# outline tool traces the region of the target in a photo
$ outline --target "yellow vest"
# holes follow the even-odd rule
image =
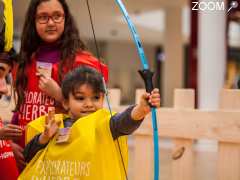
[[[104,109],[101,109],[94,113],[79,119],[75,122],[71,128],[71,132],[69,142],[58,144],[56,142],[56,136],[50,141],[46,148],[38,152],[24,170],[19,177],[19,180],[87,180],[125,180],[125,175],[121,158],[117,142],[113,140],[110,128],[110,112]],[[27,133],[27,143],[33,137],[44,130],[45,116],[43,116],[28,124]],[[120,147],[123,158],[124,164],[127,170],[128,151],[127,144],[127,137],[120,137],[119,140]],[[55,119],[63,119],[64,115],[57,114]],[[62,121],[61,127],[63,127],[63,123]]]

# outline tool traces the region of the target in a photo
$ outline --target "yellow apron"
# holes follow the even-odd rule
[[[24,170],[19,177],[19,180],[94,180],[125,180],[125,175],[121,158],[117,142],[113,140],[110,128],[110,112],[104,109],[101,109],[94,113],[79,119],[75,122],[71,128],[71,132],[69,142],[58,144],[56,142],[56,136],[50,141],[46,148],[38,152]],[[29,123],[27,130],[27,143],[33,137],[44,130],[45,116],[43,116]],[[120,137],[119,140],[120,147],[123,158],[124,164],[127,170],[128,153],[127,142],[127,137]],[[63,120],[64,115],[57,114],[56,118]],[[63,121],[61,126],[63,127]]]

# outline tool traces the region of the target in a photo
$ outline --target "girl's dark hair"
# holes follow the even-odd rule
[[[31,63],[31,58],[34,52],[38,49],[39,45],[43,43],[37,32],[35,25],[35,19],[38,5],[43,2],[51,1],[49,0],[31,0],[30,4],[26,13],[24,26],[21,39],[21,45],[19,57],[18,62],[19,64],[17,74],[16,84],[16,89],[18,97],[16,108],[16,110],[19,110],[20,106],[24,100],[24,89],[26,89],[28,82],[28,78],[25,70],[27,65]],[[76,53],[85,50],[85,44],[81,41],[77,27],[72,15],[69,10],[68,6],[65,0],[58,0],[62,6],[65,14],[65,22],[64,31],[62,35],[58,41],[59,49],[61,54],[60,57],[60,61],[58,71],[59,80],[61,81],[63,72],[63,66],[67,66],[70,70],[73,65]]]
[[[62,92],[64,99],[69,99],[69,95],[71,92],[74,96],[75,94],[75,93],[80,86],[86,84],[93,88],[93,92],[97,94],[101,92],[103,93],[105,92],[103,82],[102,76],[96,69],[86,66],[81,66],[77,68],[68,73],[67,74],[63,80],[62,83]]]

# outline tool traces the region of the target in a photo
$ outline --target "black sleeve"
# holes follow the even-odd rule
[[[141,124],[143,120],[137,120],[137,121],[132,119],[131,117],[131,113],[134,107],[135,106],[131,106],[124,111],[113,116],[112,117],[110,121],[110,128],[112,135],[112,136],[114,140],[121,136],[126,135],[128,135],[134,132]]]
[[[29,143],[28,143],[24,149],[23,156],[24,154],[25,162],[30,162],[34,156],[35,156],[37,152],[46,147],[48,143],[41,145],[43,144],[39,144],[39,138],[41,134],[36,135]],[[64,121],[64,127],[71,127],[73,123],[73,122],[70,118],[66,118]]]
[[[26,161],[27,163],[31,161],[34,156],[35,156],[38,151],[46,147],[48,143],[44,144],[43,145],[38,143],[40,134],[37,135],[28,143],[24,149],[23,154],[25,159],[25,163]]]

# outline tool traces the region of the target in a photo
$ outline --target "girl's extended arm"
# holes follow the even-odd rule
[[[146,93],[142,95],[140,103],[137,105],[128,107],[126,110],[113,116],[110,121],[110,128],[112,136],[114,140],[119,137],[122,136],[131,134],[141,125],[142,121],[146,115],[150,112],[150,108],[149,104],[154,105],[152,106],[159,107],[160,105],[160,96],[159,91],[158,89],[154,89],[151,94]]]
[[[145,93],[141,96],[140,103],[136,105],[132,111],[131,115],[132,119],[137,120],[142,120],[151,110],[150,105],[151,105],[158,108],[159,106],[160,108],[160,97],[159,90],[155,88],[151,93],[152,94],[146,93]]]

